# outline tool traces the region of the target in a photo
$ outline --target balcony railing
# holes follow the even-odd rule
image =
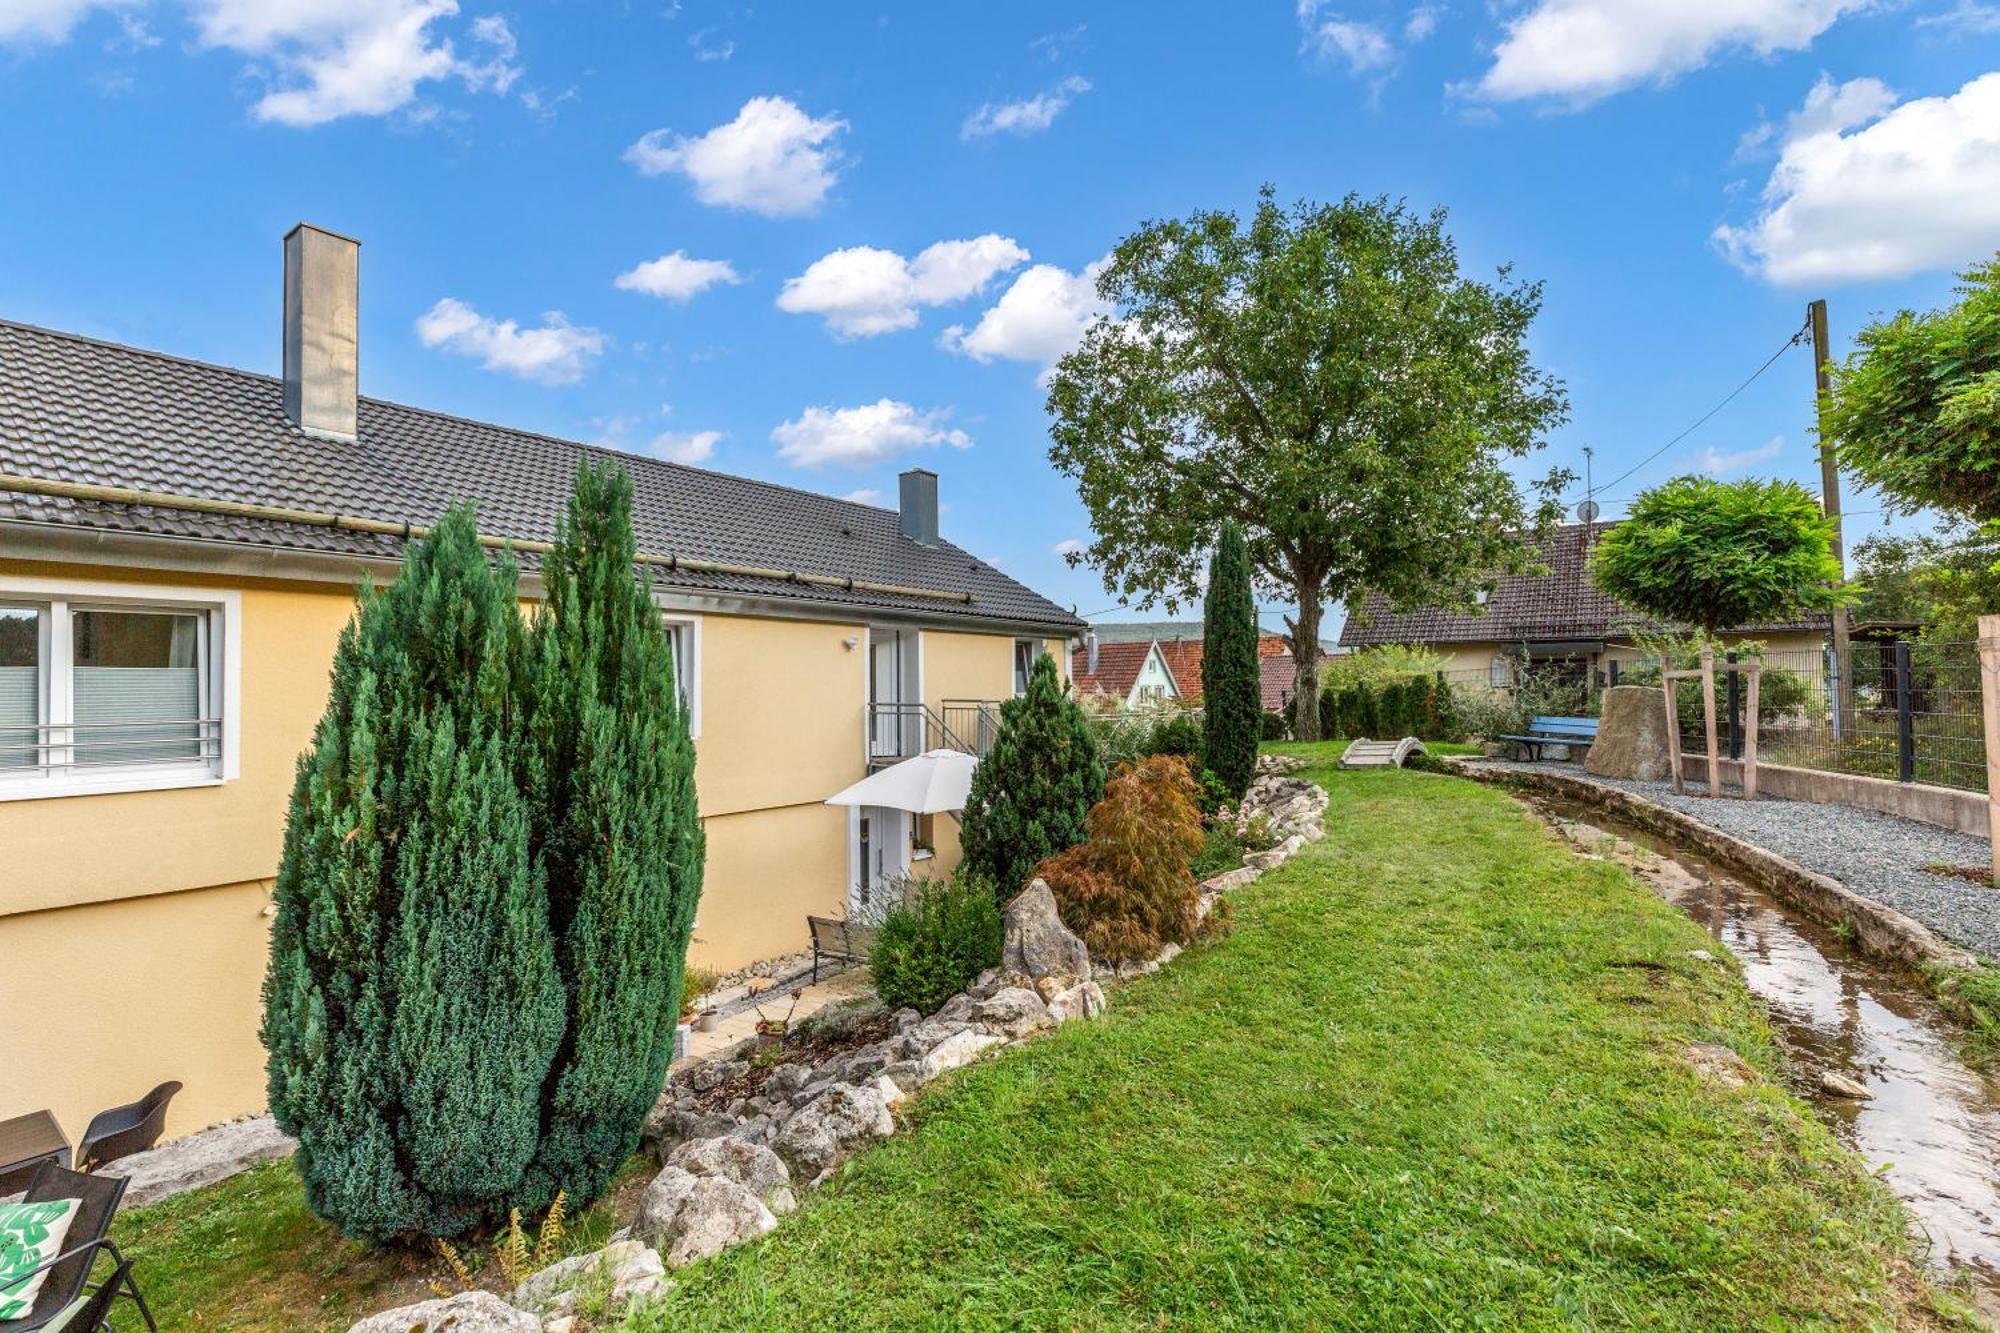
[[[924,704],[871,702],[867,707],[866,724],[867,753],[872,764],[880,765],[902,761],[932,749],[950,749],[981,756],[990,748],[998,726],[998,702],[976,700],[945,700],[937,710]]]

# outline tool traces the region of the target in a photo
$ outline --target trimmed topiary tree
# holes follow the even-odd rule
[[[515,693],[524,635],[511,558],[490,567],[468,508],[454,508],[411,552],[396,580],[380,593],[367,588],[335,651],[328,706],[297,769],[278,876],[261,1038],[267,1050],[268,1100],[279,1127],[299,1140],[296,1162],[312,1210],[355,1238],[456,1234],[503,1213],[515,1201],[540,1141],[543,1084],[563,1030],[563,998],[538,870],[531,852],[529,809],[515,781],[512,753],[521,740]]]
[[[1253,777],[1261,727],[1261,688],[1258,633],[1251,564],[1240,525],[1232,518],[1222,524],[1205,589],[1202,675],[1206,766],[1222,781],[1232,799],[1240,799]]]
[[[1084,840],[1088,811],[1104,794],[1106,775],[1090,725],[1058,679],[1054,658],[1044,654],[1035,661],[1025,694],[1002,703],[1000,724],[991,748],[975,770],[961,829],[965,863],[992,883],[1003,902],[1019,892],[1039,862]]]
[[[1793,482],[1750,479],[1730,482],[1685,475],[1643,493],[1633,502],[1628,516],[1598,538],[1589,571],[1597,586],[1627,608],[1666,622],[1696,626],[1712,639],[1718,630],[1771,622],[1804,610],[1829,608],[1841,601],[1839,565],[1831,553],[1833,523],[1823,515],[1818,502]]]
[[[542,569],[547,595],[535,620],[530,746],[523,755],[524,785],[535,793],[535,838],[547,872],[548,912],[567,1001],[567,1022],[544,1087],[542,1139],[523,1206],[538,1207],[563,1188],[574,1205],[595,1197],[637,1146],[646,1114],[660,1093],[672,1051],[683,965],[702,882],[705,847],[694,782],[694,756],[669,636],[646,586],[635,576],[631,481],[621,467],[584,464],[578,470],[568,511]]]

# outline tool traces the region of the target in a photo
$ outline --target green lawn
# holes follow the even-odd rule
[[[1722,1040],[1770,1071],[1769,1034],[1750,997],[1730,975],[1685,958],[1708,938],[1614,866],[1576,859],[1503,794],[1450,777],[1408,772],[1337,773],[1330,746],[1312,752],[1332,796],[1328,839],[1237,897],[1235,932],[1120,992],[1105,1020],[1071,1026],[931,1088],[915,1103],[913,1128],[860,1158],[768,1239],[684,1271],[668,1302],[631,1321],[633,1333],[706,1328],[913,1328],[1894,1327],[1930,1321],[1894,1202],[1793,1098],[1769,1085],[1731,1093],[1700,1085],[1681,1057],[1689,1039]]]
[[[1680,1055],[1688,1039],[1722,1040],[1771,1071],[1767,1031],[1752,1000],[1729,975],[1685,958],[1708,939],[1617,868],[1576,858],[1499,791],[1419,772],[1339,773],[1334,745],[1272,747],[1307,755],[1332,793],[1328,839],[1235,897],[1234,932],[1116,993],[1110,1015],[1066,1028],[936,1084],[913,1103],[913,1128],[859,1158],[767,1239],[679,1273],[676,1292],[629,1329],[922,1328],[1889,1327],[1935,1323],[1912,1267],[1898,1208],[1795,1100],[1773,1087],[1717,1092],[1696,1082]],[[122,1219],[116,1228],[168,1330],[340,1330],[362,1313],[423,1298],[440,1264],[345,1242],[306,1210],[294,1175],[282,1162]],[[577,1244],[600,1242],[650,1170],[637,1162],[622,1179],[622,1199],[580,1220]]]

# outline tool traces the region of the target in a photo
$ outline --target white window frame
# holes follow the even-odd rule
[[[0,802],[114,793],[219,786],[240,777],[241,687],[241,595],[238,591],[108,582],[0,576],[0,605],[32,608],[42,612],[39,696],[41,723],[58,727],[73,719],[71,612],[85,610],[194,613],[206,618],[198,649],[204,671],[205,707],[219,722],[218,753],[215,759],[173,764],[151,763],[65,771],[0,772]],[[66,739],[52,730],[51,741]]]
[[[1032,676],[1034,665],[1047,650],[1042,640],[1016,637],[1012,642],[1013,665],[1015,669],[1014,697],[1021,697],[1025,694],[1028,681]],[[1030,650],[1025,670],[1020,667],[1018,656],[1024,645]]]
[[[702,620],[700,616],[675,613],[662,613],[663,624],[673,639],[678,683],[683,704],[687,712],[690,738],[698,738],[701,732]]]

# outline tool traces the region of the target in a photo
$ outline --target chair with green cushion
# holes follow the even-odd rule
[[[24,1316],[0,1321],[0,1333],[55,1333],[89,1333],[112,1328],[111,1315],[119,1298],[130,1299],[148,1330],[157,1333],[157,1325],[137,1286],[129,1262],[107,1235],[129,1181],[123,1177],[81,1174],[51,1162],[37,1169],[22,1201],[25,1205],[75,1199],[79,1205],[61,1242],[62,1251],[15,1280],[40,1272],[45,1275],[32,1307]],[[90,1277],[100,1255],[108,1256],[113,1267],[103,1280],[93,1284]]]

